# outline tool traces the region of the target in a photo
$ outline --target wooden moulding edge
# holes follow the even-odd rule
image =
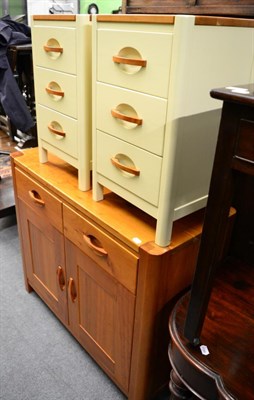
[[[76,15],[74,14],[68,15],[50,14],[48,15],[33,15],[33,20],[36,21],[76,21]]]

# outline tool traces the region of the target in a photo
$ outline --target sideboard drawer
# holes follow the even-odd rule
[[[33,48],[33,59],[36,60],[36,65],[69,73],[76,74],[76,28],[53,26],[41,26],[39,25],[34,27],[32,34],[33,43],[37,43]],[[49,51],[51,47],[53,51]]]
[[[91,258],[102,268],[115,278],[120,283],[133,293],[136,292],[138,257],[136,256],[94,225],[69,207],[65,205],[63,206],[64,232],[66,237]]]
[[[131,192],[142,199],[153,205],[158,205],[158,200],[159,194],[162,158],[125,142],[107,134],[97,131],[97,169],[98,173],[114,182],[121,187],[123,192],[127,191]],[[126,172],[121,166],[122,165],[134,169],[133,173]],[[111,162],[115,159],[121,164],[119,167]],[[138,170],[136,175],[135,169]]]
[[[97,66],[97,80],[103,82],[112,84],[161,97],[166,98],[168,94],[171,57],[172,38],[172,34],[168,33],[146,32],[141,32],[133,31],[133,26],[130,26],[130,30],[120,30],[98,29],[98,40],[97,55],[98,59]],[[129,59],[133,59],[140,63],[144,62],[147,64],[143,66],[130,65],[126,63]]]
[[[37,103],[38,103],[70,116],[77,119],[77,80],[76,76],[46,69],[44,68],[36,67],[35,72],[36,80],[35,78],[36,99]]]
[[[155,154],[162,156],[163,150],[165,126],[167,107],[167,101],[164,99],[141,93],[128,90],[114,86],[101,83],[97,83],[97,102],[96,106],[98,111],[96,124],[99,130],[109,133],[114,136],[127,142],[149,151]],[[128,117],[131,118],[131,122],[128,121]]]
[[[40,138],[55,147],[76,159],[77,159],[78,155],[78,133],[77,120],[74,119],[52,110],[42,106],[38,105],[37,108],[37,118],[38,124],[40,131]]]
[[[44,220],[46,220],[61,232],[63,232],[62,215],[62,202],[46,190],[32,179],[23,173],[16,169],[15,174],[16,178],[17,194],[18,198],[27,204],[38,216]]]

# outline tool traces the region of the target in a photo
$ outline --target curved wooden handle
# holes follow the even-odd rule
[[[61,290],[64,291],[65,287],[65,277],[63,268],[60,266],[58,266],[57,271],[57,273],[58,283]]]
[[[76,301],[77,297],[77,293],[74,280],[73,278],[69,278],[68,287],[69,296],[72,302],[74,303]]]
[[[84,240],[90,249],[92,249],[97,255],[102,256],[104,257],[108,255],[107,251],[103,248],[98,246],[93,243],[93,237],[89,236],[91,235],[86,235],[84,234],[83,236]]]
[[[63,53],[63,48],[61,47],[53,47],[45,45],[43,47],[45,52],[52,52],[59,53]]]
[[[66,133],[62,131],[58,130],[54,128],[53,128],[49,123],[48,128],[51,132],[52,133],[53,133],[60,136],[65,137],[66,135]]]
[[[31,190],[28,192],[30,197],[35,204],[36,202],[36,204],[41,206],[45,206],[45,202],[42,200],[40,196],[36,190]]]
[[[59,97],[64,97],[64,92],[62,91],[52,89],[48,87],[45,88],[45,89],[48,94],[52,95],[61,96]]]
[[[143,121],[142,119],[134,117],[131,117],[121,113],[117,110],[115,109],[111,109],[111,115],[115,118],[129,122],[139,125],[142,125]]]
[[[141,171],[133,167],[130,167],[120,163],[117,159],[118,158],[112,157],[111,160],[112,164],[117,168],[124,171],[129,173],[135,176],[139,176]]]
[[[136,66],[146,67],[147,63],[147,60],[139,59],[135,59],[129,58],[118,56],[113,56],[113,60],[115,63],[122,64],[126,64]]]

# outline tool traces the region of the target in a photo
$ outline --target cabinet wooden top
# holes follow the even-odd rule
[[[35,179],[45,187],[92,221],[113,235],[133,250],[138,253],[140,246],[146,245],[150,254],[159,255],[182,245],[185,245],[188,241],[193,240],[201,234],[203,221],[203,210],[197,212],[181,219],[174,223],[172,239],[170,246],[162,248],[154,244],[156,220],[150,216],[129,203],[112,192],[106,191],[103,201],[97,202],[92,199],[92,191],[83,192],[78,189],[78,176],[76,169],[55,156],[49,154],[49,161],[43,164],[39,162],[38,152],[37,148],[25,149],[21,152],[11,154],[14,166],[26,172],[31,178]]]
[[[108,15],[100,14],[95,17],[98,22],[118,22],[139,23],[143,23],[170,24],[174,24],[175,20],[175,15],[166,14],[162,15],[158,14],[157,15],[153,14],[113,14],[115,15],[110,14]],[[192,16],[195,20],[195,25],[223,26],[251,27],[254,27],[254,22],[253,18],[238,18],[230,17],[208,16]]]
[[[33,15],[33,20],[38,21],[76,21],[76,15],[74,14],[68,15],[67,13],[66,15],[60,14],[50,14],[48,15]]]

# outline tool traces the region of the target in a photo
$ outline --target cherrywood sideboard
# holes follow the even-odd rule
[[[254,386],[253,379],[254,371],[253,360],[254,320],[253,316],[254,298],[254,130],[254,84],[212,90],[211,96],[224,102],[211,182],[200,247],[195,274],[189,298],[181,298],[175,307],[169,322],[171,341],[169,352],[169,357],[173,368],[170,385],[172,395],[171,400],[190,399],[194,393],[200,399],[214,400],[221,399],[254,400]],[[236,209],[236,217],[228,252],[223,261],[219,260],[219,247],[225,232],[228,213],[232,204]],[[209,351],[204,356],[199,345],[205,345]]]
[[[203,209],[175,222],[171,245],[164,248],[155,245],[154,240],[156,220],[116,195],[107,191],[102,202],[93,202],[91,191],[83,192],[78,189],[78,178],[76,169],[50,153],[47,163],[39,163],[38,148],[25,150],[12,156],[13,172],[18,223],[22,249],[25,283],[28,291],[34,290],[130,400],[146,400],[152,398],[159,389],[169,381],[170,367],[167,355],[169,336],[167,325],[169,314],[177,296],[190,285],[195,267],[203,221]]]

